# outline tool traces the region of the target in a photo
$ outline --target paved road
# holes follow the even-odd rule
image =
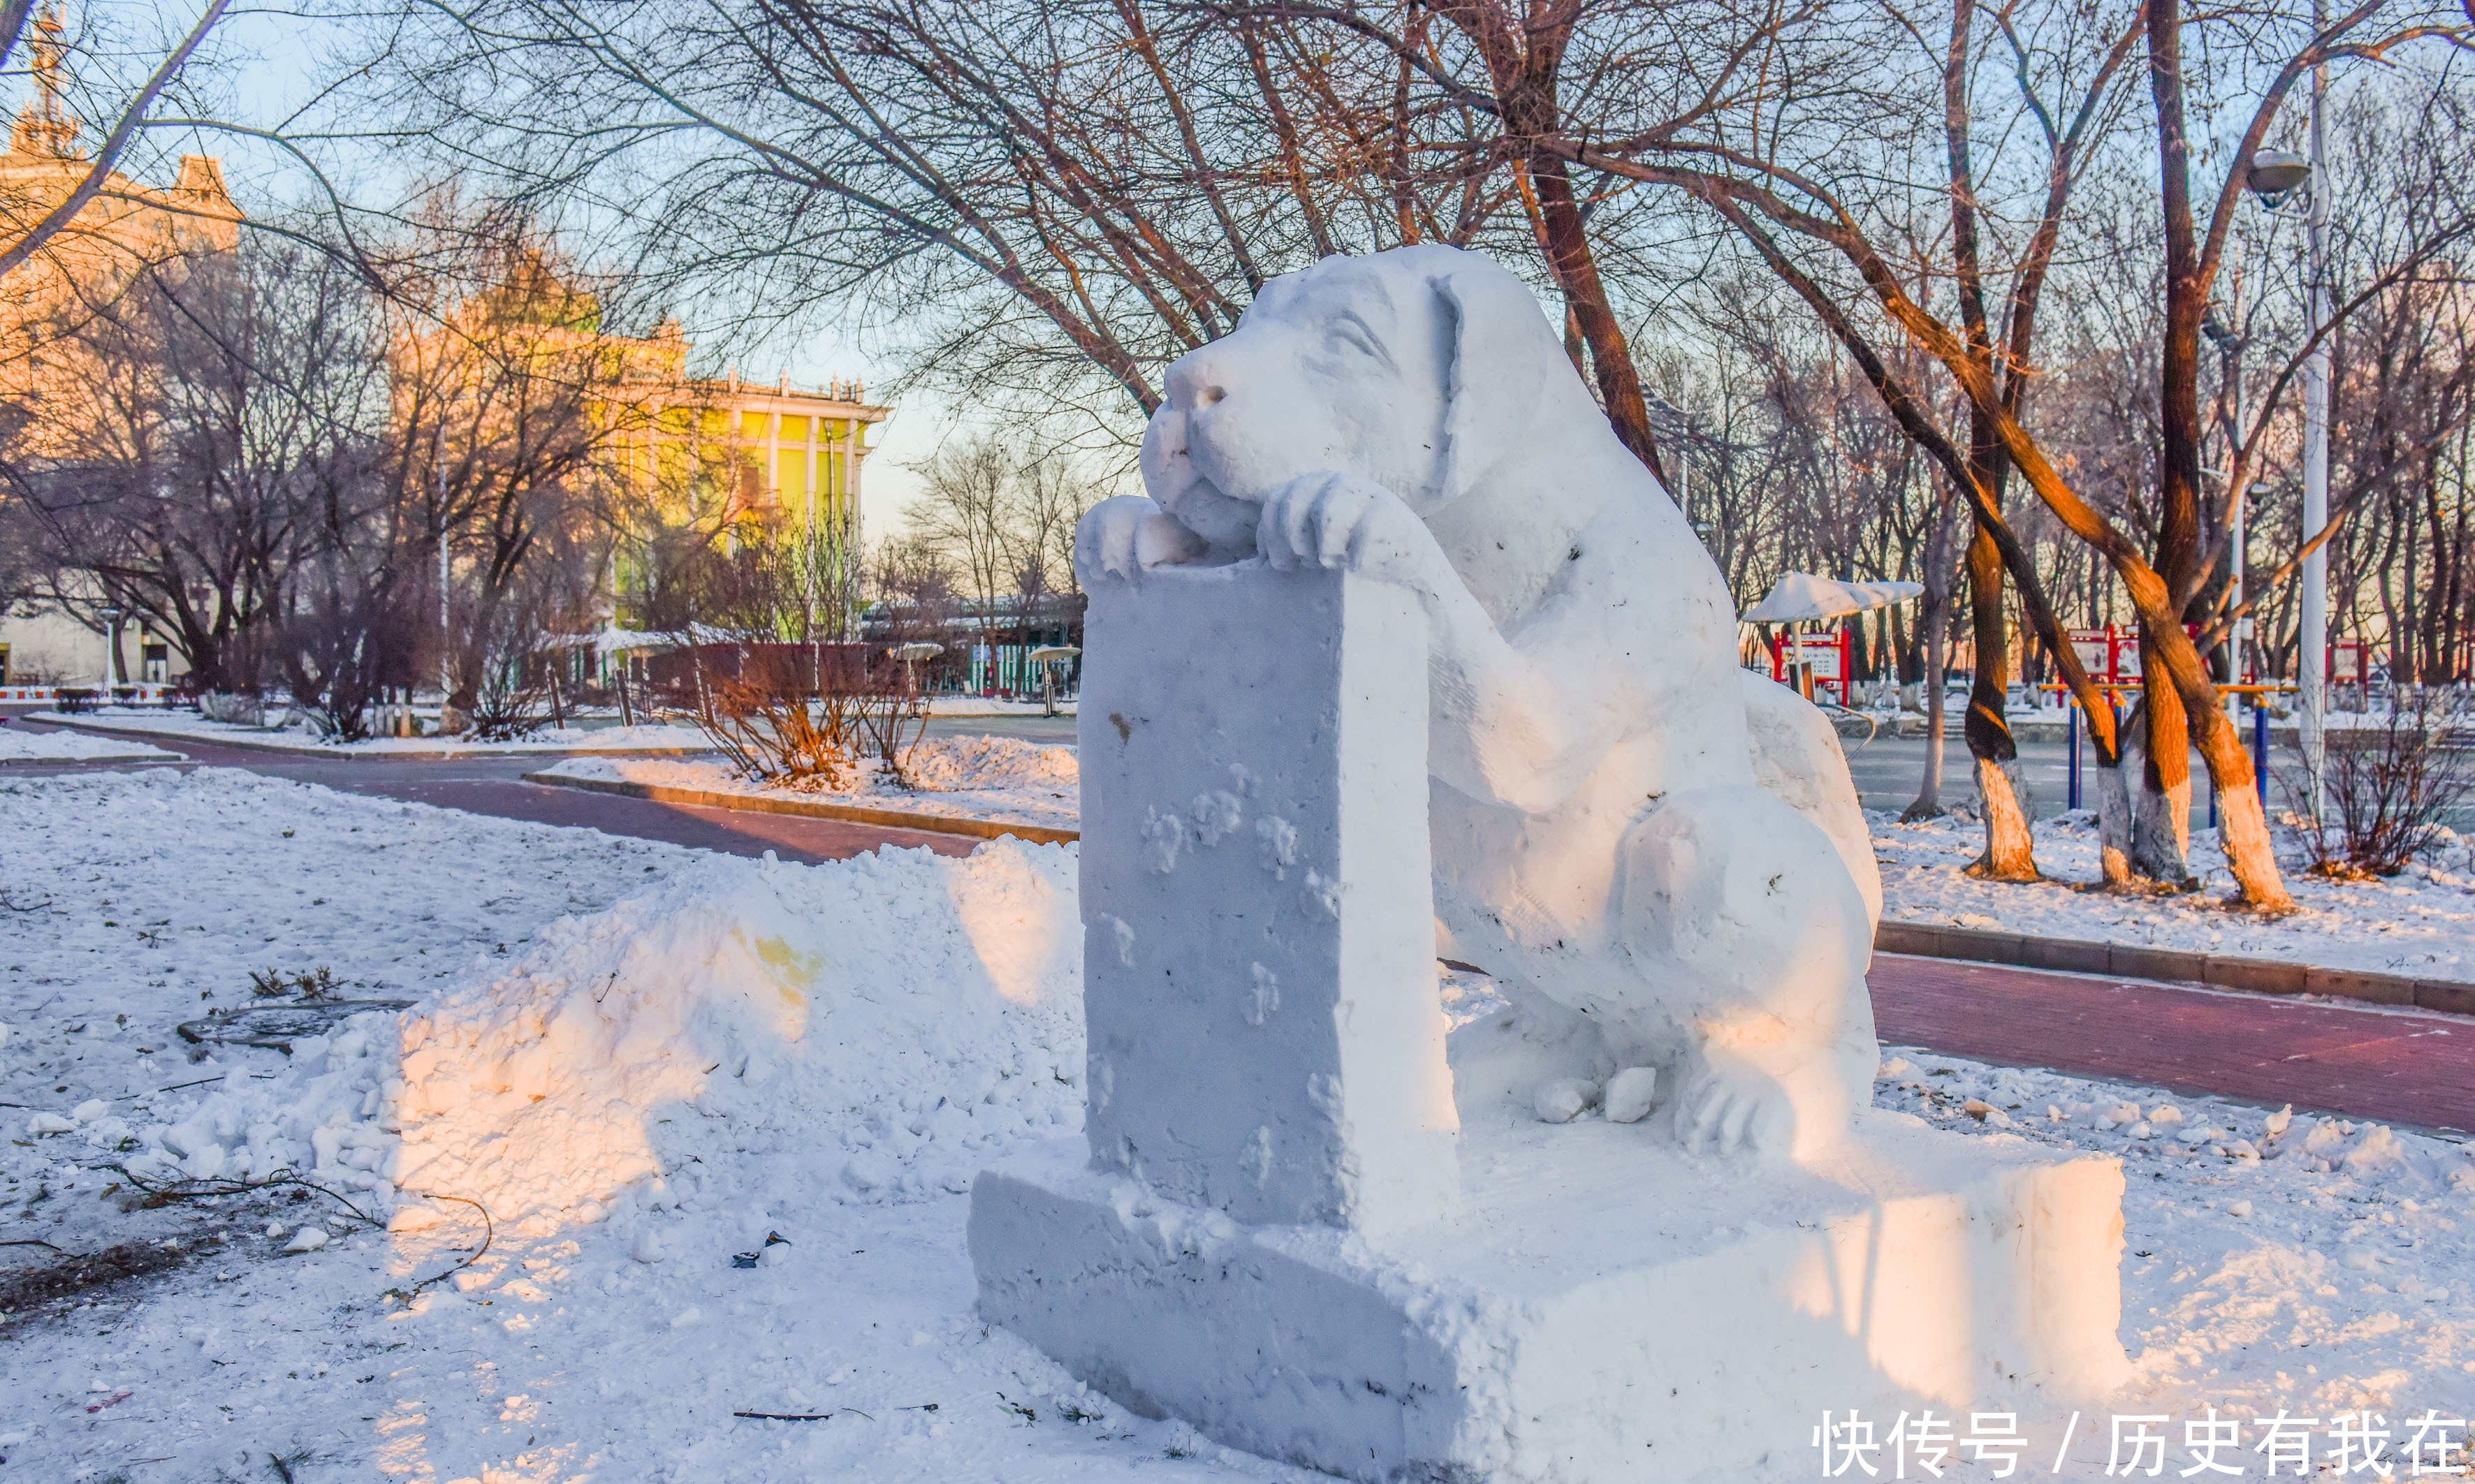
[[[2065,1072],[2446,1131],[2475,1131],[2475,1018],[2288,1001],[2164,985],[1881,954],[1869,978],[1882,1038],[1993,1062],[2046,1067]],[[811,862],[845,858],[886,844],[965,854],[979,842],[965,838],[774,815],[679,806],[524,784],[519,775],[545,765],[542,758],[391,762],[299,759],[181,741],[177,745],[200,763],[237,766],[344,790],[752,856],[770,848],[783,858]],[[1071,739],[1071,719],[1004,718],[996,724],[1044,742]],[[940,718],[934,730],[946,736],[992,729],[975,718]]]
[[[2475,1017],[2296,1001],[2094,976],[2067,975],[1887,954],[1876,956],[1869,979],[1882,1040],[1998,1063],[2036,1066],[2275,1107],[2340,1113],[2463,1134],[2475,1129]]]
[[[925,734],[932,737],[985,735],[1006,736],[1049,745],[1075,745],[1077,739],[1077,718],[1071,715],[1053,718],[1037,717],[931,717]]]

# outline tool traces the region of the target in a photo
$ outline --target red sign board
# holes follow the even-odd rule
[[[1774,679],[1796,688],[1812,699],[1826,699],[1842,706],[1849,705],[1852,680],[1852,632],[1845,628],[1829,631],[1801,631],[1780,636],[1773,641]]]
[[[2069,631],[2069,639],[2083,668],[2094,681],[2122,683],[2138,682],[2143,672],[2138,627],[2128,623],[2096,628],[2076,628]],[[2185,624],[2188,633],[2196,641],[2204,627],[2200,624]]]
[[[2103,679],[2112,678],[2113,654],[2112,630],[2108,628],[2075,628],[2069,631],[2069,641],[2083,669],[2094,678]]]

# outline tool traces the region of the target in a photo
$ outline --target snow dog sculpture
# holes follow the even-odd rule
[[[1235,332],[1178,360],[1144,447],[1147,497],[1104,501],[1078,528],[1077,566],[1090,598],[1079,723],[1086,1115],[1080,1135],[1017,1144],[974,1180],[968,1235],[981,1312],[1139,1413],[1181,1417],[1218,1441],[1360,1480],[1571,1483],[1802,1475],[1795,1445],[1817,1416],[2028,1407],[2118,1385],[2121,1167],[1869,1107],[1876,1052],[1863,978],[1879,888],[1837,742],[1810,705],[1737,669],[1728,594],[1677,507],[1613,435],[1519,280],[1475,255],[1421,247],[1324,264],[1266,285]],[[1488,969],[1512,1003],[1448,1031],[1435,975],[1439,954]]]
[[[1690,1148],[1796,1153],[1837,1139],[1869,1096],[1877,1051],[1864,980],[1880,896],[1867,832],[1834,738],[1809,705],[1739,668],[1730,596],[1680,509],[1612,432],[1525,285],[1484,256],[1446,247],[1418,247],[1324,263],[1268,283],[1234,332],[1176,361],[1142,448],[1146,497],[1116,498],[1092,509],[1077,533],[1084,584],[1140,580],[1146,569],[1262,558],[1275,569],[1343,568],[1413,593],[1430,625],[1432,832],[1441,956],[1475,962],[1522,997],[1533,1023],[1562,1024],[1559,1072],[1594,1088],[1623,1068],[1655,1067],[1674,1131]]]

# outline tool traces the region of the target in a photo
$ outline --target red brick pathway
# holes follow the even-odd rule
[[[2475,1131],[2475,1017],[2293,1001],[2183,986],[1880,953],[1869,976],[1879,1034],[1885,1043],[1921,1047],[1975,1059],[2142,1083],[2270,1106],[2291,1103],[2298,1110],[2332,1112],[2450,1131]]]

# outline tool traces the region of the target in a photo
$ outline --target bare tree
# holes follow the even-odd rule
[[[386,279],[393,444],[403,454],[392,469],[400,499],[416,510],[435,572],[430,583],[448,654],[450,708],[470,713],[489,678],[511,663],[499,645],[529,645],[510,625],[527,615],[548,616],[527,597],[526,566],[544,542],[573,547],[600,538],[610,499],[627,498],[626,478],[615,466],[622,449],[640,443],[666,394],[674,396],[675,366],[640,364],[653,352],[647,343],[605,334],[601,298],[572,280],[578,276],[523,226],[462,221],[441,211],[422,229],[426,252],[404,254],[404,267]],[[591,552],[576,552],[581,571],[595,567]]]
[[[1014,467],[1010,453],[992,437],[981,434],[947,444],[920,468],[924,490],[908,516],[912,529],[922,542],[944,553],[953,564],[984,646],[992,646],[1003,620],[999,606],[1013,590],[1018,570],[1013,563],[1020,545],[1012,530]]]
[[[997,404],[1044,419],[1063,404],[1120,432],[1158,404],[1161,367],[1232,327],[1261,281],[1332,253],[1496,234],[1518,246],[1510,184],[1463,149],[1448,159],[1433,146],[1470,123],[1392,56],[1300,36],[1293,27],[1130,0],[1002,0],[994,6],[884,0],[828,7],[806,0],[701,0],[675,7],[597,8],[568,0],[489,0],[454,10],[410,4],[385,22],[370,74],[421,142],[463,162],[492,161],[502,190],[547,208],[581,197],[641,229],[640,272],[710,291],[761,325],[841,302],[909,350],[916,380],[942,381],[956,401]]]
[[[252,238],[232,253],[184,257],[153,268],[102,310],[70,326],[39,414],[22,419],[9,456],[18,496],[6,513],[34,559],[43,600],[100,628],[107,608],[145,618],[181,654],[201,689],[254,692],[264,677],[268,637],[287,617],[296,572],[324,540],[314,490],[361,475],[387,409],[380,328],[360,283],[319,255]]]
[[[1595,117],[1591,127],[1531,145],[1611,177],[1677,188],[1726,223],[1849,346],[1894,412],[1968,495],[1999,567],[1980,547],[1973,572],[2007,572],[2073,692],[2090,694],[2066,644],[2060,645],[2040,579],[2003,517],[1999,479],[2015,469],[2068,530],[2103,553],[2124,586],[2144,627],[2152,815],[2178,819],[2189,781],[2175,776],[2194,733],[2225,807],[2227,854],[2247,901],[2272,911],[2289,906],[2244,754],[2182,620],[2209,566],[2199,525],[2198,328],[2249,162],[2299,78],[2331,61],[2385,56],[2415,40],[2463,38],[2442,16],[2367,0],[2294,51],[2260,58],[2268,81],[2220,170],[2205,234],[2193,214],[2182,11],[2161,0],[2125,13],[2047,12],[2048,36],[2022,33],[2013,11],[1983,17],[1960,0],[1939,43],[1900,12],[1887,16],[1881,42],[1919,62],[1905,77],[1852,60],[1847,18],[1747,12],[1728,34],[1778,66],[1775,82],[1680,112],[1662,95],[1652,112]],[[2118,115],[2132,58],[2145,57],[2166,267],[2158,539],[2147,553],[2083,499],[2024,421],[2028,336],[2089,148]],[[1983,209],[2000,182],[1975,157],[1981,138],[2042,139],[2046,167],[2024,175],[2026,238],[2009,250],[2004,319],[1994,321]],[[1903,191],[1897,182],[1925,159],[1921,139],[1891,130],[1882,148],[1850,136],[1850,124],[1875,123],[1907,80],[1932,87],[1942,126],[1939,173]],[[1886,334],[1924,352],[1966,400],[1968,429],[1952,437],[1880,349]],[[1998,76],[2020,95],[2004,111],[2022,127],[1986,127],[1976,108],[1978,76]],[[1501,114],[1505,104],[1475,75],[1451,74],[1451,86],[1474,108]],[[1837,129],[1783,133],[1779,119],[1828,105]],[[1926,190],[1941,200],[1949,231],[1928,232],[1914,198]],[[1924,293],[1933,281],[1955,284],[1954,303],[1937,306]],[[2122,810],[2107,792],[2108,845],[2120,840]],[[2181,876],[2178,826],[2173,858],[2148,863],[2169,880]],[[2090,706],[2101,751],[2110,750],[2106,711]],[[2008,641],[1979,645],[1979,680]],[[1847,88],[1867,74],[1875,85],[1859,102]],[[1752,139],[1766,119],[1772,131],[1761,149]],[[1871,304],[1864,322],[1850,304]]]

